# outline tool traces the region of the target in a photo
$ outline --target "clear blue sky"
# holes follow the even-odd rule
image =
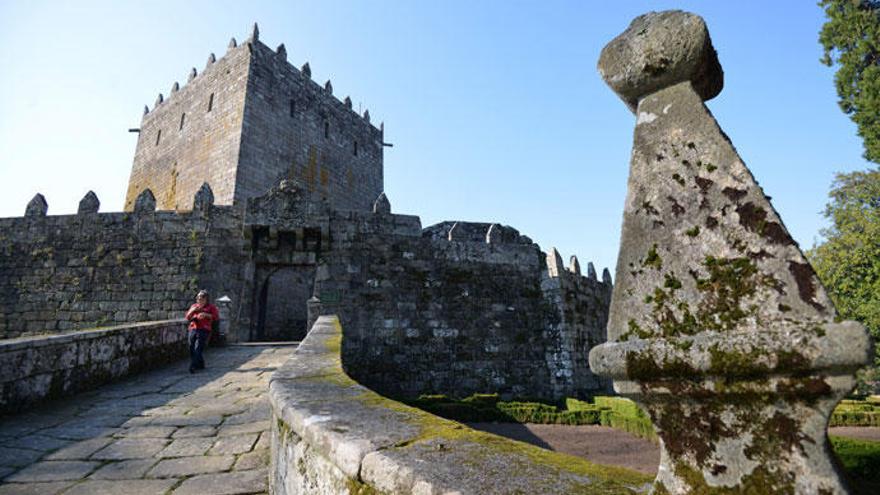
[[[45,194],[51,214],[72,213],[88,189],[97,192],[104,211],[121,211],[136,140],[126,129],[139,126],[143,104],[152,105],[158,92],[168,94],[173,81],[185,82],[190,67],[203,68],[210,51],[221,57],[231,36],[246,39],[253,21],[259,22],[262,40],[273,47],[284,42],[292,64],[309,61],[316,81],[332,78],[335,95],[351,95],[356,107],[369,108],[374,122],[385,121],[386,131],[385,186],[394,211],[421,215],[423,226],[450,218],[511,224],[546,248],[556,246],[565,258],[577,253],[583,265],[615,266],[634,117],[600,79],[595,68],[600,49],[639,13],[678,7],[705,17],[725,71],[725,90],[708,104],[802,246],[810,247],[825,223],[821,213],[834,172],[868,168],[853,124],[837,109],[832,70],[821,65],[817,37],[824,15],[813,1],[639,1],[617,2],[559,1],[443,1],[152,2],[0,0],[0,216],[19,216],[34,193]]]

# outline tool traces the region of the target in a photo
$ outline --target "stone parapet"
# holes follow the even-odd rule
[[[341,363],[342,329],[336,316],[320,317],[290,361],[275,373],[270,384],[270,400],[273,414],[271,447],[270,494],[319,493],[347,494],[364,493],[449,493],[472,494],[517,493],[644,493],[647,489],[645,476],[620,468],[595,465],[583,460],[470,429],[461,424],[442,419],[383,397],[355,382],[344,371]]]
[[[185,356],[187,351],[186,321],[181,319],[130,324],[62,334],[25,337],[0,341],[0,414],[19,411],[37,402],[72,394],[96,387],[124,376],[160,366]]]

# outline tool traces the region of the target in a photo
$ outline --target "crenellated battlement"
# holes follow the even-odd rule
[[[240,44],[233,37],[225,54],[218,58],[211,52],[201,72],[194,67],[189,70],[185,84],[175,81],[167,94],[160,92],[152,108],[145,106],[125,204],[126,211],[132,210],[136,199],[146,188],[152,191],[159,209],[187,210],[192,208],[193,193],[205,182],[211,186],[218,205],[243,204],[247,199],[260,195],[281,179],[296,179],[338,209],[371,210],[372,202],[383,189],[383,144],[384,125],[373,126],[368,109],[361,114],[353,110],[350,97],[341,100],[334,95],[331,80],[322,85],[312,79],[308,61],[299,69],[288,61],[288,51],[283,43],[274,50],[260,41],[258,28],[255,24],[250,36]]]
[[[350,95],[341,100],[333,95],[332,81],[328,79],[324,84],[323,87],[311,79],[311,70],[309,62],[305,62],[301,69],[296,68],[288,59],[288,53],[283,42],[272,52],[279,62],[285,62],[289,70],[314,83],[316,89],[323,89],[328,102],[342,109],[346,109],[355,116],[362,119],[365,123],[369,124],[381,133],[384,129],[384,122],[378,128],[371,124],[369,110],[365,110],[363,114],[359,114],[354,110]],[[252,54],[257,42],[261,47],[271,51],[271,48],[259,40],[259,31],[258,26],[255,22],[252,33],[245,43],[239,46],[235,38],[231,38],[228,48],[227,55],[234,50],[249,50]],[[160,92],[154,104],[154,110],[171,100],[171,96],[185,87],[200,75],[194,66],[189,72],[187,78],[187,84],[181,86],[176,80],[172,85],[168,99]],[[213,52],[209,54],[203,73],[209,70],[218,60]],[[144,117],[151,112],[149,105],[144,105]],[[219,59],[224,59],[225,55]],[[329,97],[333,97],[331,102]]]

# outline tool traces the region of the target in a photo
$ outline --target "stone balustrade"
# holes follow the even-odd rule
[[[19,411],[37,402],[68,395],[93,388],[124,376],[160,366],[183,357],[187,354],[186,320],[181,319],[129,324],[92,330],[85,330],[62,334],[32,336],[0,341],[0,414]]]

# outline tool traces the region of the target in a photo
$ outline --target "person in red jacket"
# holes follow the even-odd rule
[[[187,312],[185,317],[189,322],[189,346],[191,361],[189,372],[192,373],[205,367],[203,353],[205,347],[208,341],[212,327],[215,322],[219,322],[219,313],[217,307],[209,302],[209,292],[202,290],[196,295],[196,303],[191,306]]]

